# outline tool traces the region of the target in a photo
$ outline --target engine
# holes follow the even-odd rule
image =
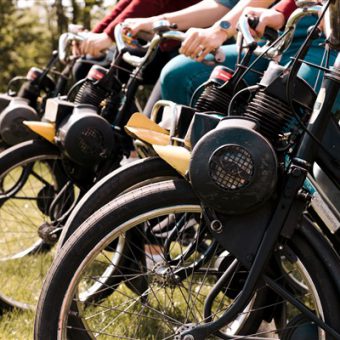
[[[235,91],[234,90],[234,85],[231,80],[233,76],[234,71],[224,66],[216,66],[212,72],[208,80],[205,84],[204,88],[197,101],[195,104],[196,111],[200,112],[215,111],[222,114],[227,114],[228,110],[229,104]],[[241,80],[238,86],[237,91],[245,87],[246,87],[245,81]]]
[[[278,155],[281,155],[282,146],[287,134],[292,135],[294,140],[298,125],[295,116],[287,102],[286,95],[286,84],[288,75],[283,72],[283,67],[273,63],[266,72],[259,85],[259,89],[248,105],[245,113],[241,116],[232,116],[222,119],[215,128],[200,138],[193,148],[192,157],[189,170],[189,174],[193,189],[205,205],[219,212],[232,215],[246,213],[256,209],[265,203],[273,194],[276,188],[278,168]],[[297,79],[293,86],[299,90],[294,90],[293,104],[301,115],[300,119],[305,119],[311,111],[315,100],[315,93],[303,80]]]
[[[110,74],[108,70],[95,64],[90,70],[83,84],[76,95],[74,108],[72,114],[65,118],[58,127],[57,139],[65,153],[70,159],[81,166],[90,167],[110,155],[114,147],[114,129],[108,121],[98,114],[101,112],[103,103],[106,98],[113,93],[120,93],[121,85],[118,79]]]
[[[57,141],[62,147],[66,155],[76,163],[83,166],[91,166],[103,159],[107,158],[112,151],[114,146],[114,136],[112,126],[102,117],[97,114],[96,108],[90,105],[83,105],[77,105],[70,116],[66,118],[61,123],[57,133]]]
[[[14,145],[21,142],[31,139],[35,138],[38,136],[25,126],[22,122],[26,120],[34,121],[39,120],[39,116],[35,109],[30,106],[27,99],[18,97],[13,97],[8,106],[1,112],[0,117],[0,134],[1,138],[6,144],[10,145]]]

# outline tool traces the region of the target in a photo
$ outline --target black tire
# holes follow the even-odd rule
[[[117,338],[156,339],[171,338],[180,330],[202,321],[196,311],[203,305],[206,294],[203,289],[210,288],[209,284],[213,283],[213,275],[221,275],[209,264],[188,270],[184,280],[180,281],[172,274],[176,268],[166,271],[165,255],[153,251],[162,249],[162,244],[158,244],[153,240],[146,242],[147,230],[141,227],[159,217],[177,213],[183,216],[183,212],[200,215],[201,208],[189,185],[183,180],[175,180],[150,185],[130,192],[109,203],[89,218],[70,238],[53,264],[45,282],[39,301],[35,323],[35,339],[66,339],[66,330],[68,339],[90,339],[89,331],[94,338],[102,331],[92,328],[100,325],[105,331],[104,339]],[[327,324],[334,328],[338,327],[338,317],[340,309],[337,292],[324,264],[320,260],[317,252],[310,247],[301,231],[297,231],[293,238],[280,247],[279,261],[285,264],[291,276],[298,278],[309,288],[304,295],[299,296],[301,302],[308,298],[309,308],[320,313]],[[143,250],[144,257],[140,252],[136,256],[135,279],[149,275],[140,285],[146,284],[135,298],[136,291],[126,290],[127,286],[123,284],[115,288],[115,294],[102,304],[98,303],[90,307],[82,302],[80,292],[76,291],[81,275],[85,272],[85,277],[81,284],[86,284],[92,279],[87,270],[91,270],[94,282],[101,278],[99,270],[93,275],[93,270],[99,268],[93,260],[97,257],[98,263],[103,263],[110,246],[114,240],[125,240],[129,232],[136,232],[139,237],[130,238],[135,244],[129,243],[135,249]],[[285,307],[285,322],[282,329],[270,330],[270,336],[287,336],[286,328],[296,327],[297,332],[287,339],[294,339],[302,322],[295,322],[301,313],[286,301],[280,301]],[[162,289],[170,289],[189,290],[190,302],[177,300],[178,291],[161,295],[169,305],[153,314],[156,308],[148,298],[158,293]],[[247,314],[240,332],[264,337],[264,332],[256,334],[257,326],[256,313],[265,313],[266,307],[272,309],[275,302],[269,300],[268,305],[262,304],[259,309]],[[222,312],[230,302],[225,291],[216,303],[218,308],[221,304]],[[198,283],[191,278],[190,285],[185,285],[185,280],[203,273],[206,280]],[[124,273],[121,266],[122,278],[131,280],[131,271]],[[122,334],[110,335],[111,327]],[[306,325],[310,328],[317,327],[308,320]],[[123,306],[136,306],[137,311],[129,308],[125,310]],[[148,244],[159,246],[150,251]],[[113,311],[117,312],[111,318],[106,315]],[[125,318],[120,319],[120,312],[126,312]],[[95,316],[100,316],[98,323],[93,322]],[[262,287],[257,287],[257,294],[261,294]],[[150,264],[145,264],[145,256],[149,258]],[[127,304],[124,298],[131,298],[131,302]],[[334,339],[327,334],[324,339]],[[156,255],[162,256],[156,262]],[[172,297],[167,302],[167,294]],[[94,310],[99,306],[99,314]],[[95,313],[91,317],[85,313]],[[309,295],[316,299],[309,300]],[[161,315],[160,320],[154,316]],[[318,332],[317,339],[322,338]],[[119,260],[115,265],[120,266]],[[170,336],[164,332],[171,332]]]
[[[180,176],[175,170],[159,157],[141,159],[116,170],[106,176],[93,187],[88,192],[81,200],[73,210],[64,227],[57,246],[57,254],[63,245],[72,234],[91,214],[119,195],[133,189],[150,183],[157,182],[180,177]],[[106,279],[96,283],[88,291],[86,298],[88,303],[102,299],[111,294],[110,289],[103,289],[103,286],[116,286],[120,280],[116,278],[114,266],[109,266],[105,273]],[[123,264],[128,271],[129,263]]]
[[[89,216],[119,195],[134,188],[156,181],[180,177],[180,175],[169,165],[159,157],[152,157],[138,160],[118,169],[107,175],[92,187],[82,198],[73,210],[64,226],[58,242],[58,251],[72,234]]]
[[[42,281],[49,265],[53,261],[50,252],[51,246],[45,243],[38,234],[38,228],[43,224],[50,221],[49,209],[53,200],[68,180],[61,164],[61,156],[59,151],[53,144],[40,140],[33,140],[18,144],[6,150],[0,154],[0,229],[1,235],[0,246],[0,295],[13,306],[24,308],[30,308],[36,304]],[[56,205],[56,212],[65,203],[74,199],[73,192],[64,193],[70,197],[63,196],[62,203]],[[37,274],[33,280],[32,272],[33,268],[37,268]]]

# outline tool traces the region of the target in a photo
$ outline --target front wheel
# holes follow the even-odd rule
[[[35,339],[143,339],[175,339],[182,332],[205,322],[204,303],[210,291],[225,269],[218,265],[227,258],[228,253],[216,245],[205,225],[200,204],[187,183],[181,179],[154,184],[132,191],[111,202],[97,212],[80,227],[64,246],[52,267],[45,282],[39,302],[35,324]],[[285,274],[298,282],[298,289],[288,288],[313,312],[331,326],[336,327],[340,309],[333,283],[322,262],[301,235],[297,234],[293,239],[277,248],[281,250],[273,259]],[[270,338],[299,339],[306,334],[308,339],[332,339],[285,299],[268,300],[263,297],[266,288],[259,284],[253,298],[245,310],[232,322],[221,329],[222,334],[237,338],[239,334],[248,339]],[[209,318],[216,319],[227,310],[242,286],[238,279],[241,267],[234,266],[232,278],[215,297]],[[116,268],[115,274],[120,280],[113,286],[102,287],[110,291],[106,298],[92,303],[83,298],[94,284],[105,279],[106,270],[110,265]],[[267,310],[280,309],[281,321],[266,331],[258,331],[258,327]],[[159,225],[167,226],[168,238],[158,238],[157,233]],[[277,279],[281,280],[286,276],[282,272]]]

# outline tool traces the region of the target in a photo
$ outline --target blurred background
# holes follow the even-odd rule
[[[67,30],[69,24],[80,24],[89,29],[95,25],[115,4],[117,0],[0,0],[0,92],[6,91],[8,81],[13,77],[17,75],[25,75],[28,70],[31,66],[43,67],[51,55],[52,50],[56,48],[59,36]]]

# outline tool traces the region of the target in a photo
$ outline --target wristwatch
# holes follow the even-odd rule
[[[224,40],[228,40],[230,38],[230,34],[229,29],[231,27],[231,23],[229,21],[225,20],[222,20],[218,22],[218,29],[226,33],[226,39]]]
[[[219,22],[219,26],[221,30],[222,28],[222,30],[227,31],[231,26],[230,22],[225,20],[223,20]]]

